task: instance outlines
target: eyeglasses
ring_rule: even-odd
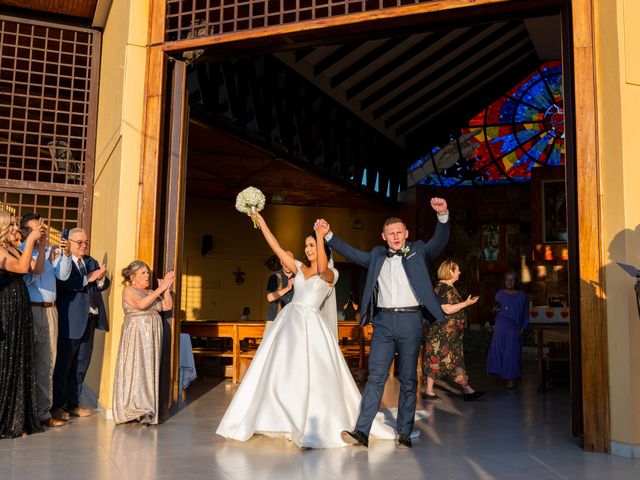
[[[78,247],[87,246],[89,246],[89,242],[90,243],[87,239],[87,241],[81,241],[83,240],[78,241],[70,239],[69,240],[69,241],[74,243],[78,245]]]

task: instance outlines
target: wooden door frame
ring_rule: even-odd
[[[597,77],[595,72],[594,19],[594,0],[541,0],[534,3],[536,11],[532,11],[532,2],[519,0],[446,0],[410,6],[232,33],[223,35],[164,43],[165,0],[152,0],[150,16],[150,36],[148,61],[144,140],[139,210],[138,257],[150,261],[156,256],[155,234],[158,224],[156,201],[158,197],[158,172],[160,168],[162,146],[163,100],[167,92],[162,80],[167,55],[177,55],[188,50],[205,48],[220,55],[227,55],[259,46],[275,49],[339,38],[346,35],[376,29],[392,31],[400,26],[419,22],[423,24],[468,18],[471,22],[476,14],[502,16],[505,12],[509,14],[527,12],[543,14],[554,7],[563,14],[565,34],[564,46],[571,50],[563,52],[563,59],[571,69],[570,126],[574,135],[568,134],[568,148],[575,153],[574,169],[568,169],[567,184],[574,197],[570,206],[570,231],[578,251],[571,263],[576,273],[572,278],[572,292],[579,292],[579,302],[572,304],[580,319],[572,333],[580,338],[580,349],[573,352],[573,359],[581,364],[581,406],[584,412],[582,423],[585,451],[610,452],[610,415],[606,310],[604,296],[604,269],[606,252],[603,247],[600,175],[601,168],[597,142],[598,133]],[[565,35],[570,26],[571,36]]]

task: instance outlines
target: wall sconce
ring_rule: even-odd
[[[351,227],[355,230],[360,230],[364,228],[363,223],[361,220],[362,219],[356,219],[353,224],[353,227]]]
[[[240,268],[242,267],[237,267],[237,268],[233,273],[236,285],[240,286],[244,284],[245,280],[245,272]]]
[[[285,200],[283,192],[278,189],[273,192],[271,199],[271,203],[284,203]]]

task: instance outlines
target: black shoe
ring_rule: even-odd
[[[487,393],[484,391],[476,391],[474,392],[469,394],[463,393],[463,399],[465,402],[472,401],[476,400],[481,397]]]
[[[412,448],[412,443],[411,439],[409,435],[400,434],[397,439],[396,446],[399,448]]]
[[[348,444],[357,446],[361,445],[368,448],[368,437],[369,436],[358,430],[354,430],[353,432],[345,431],[341,431],[341,436],[343,441]]]
[[[422,399],[425,399],[431,401],[435,401],[440,400],[440,397],[436,394],[432,395],[425,392],[421,394]]]

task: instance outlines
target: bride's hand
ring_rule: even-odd
[[[262,217],[258,211],[254,208],[255,209],[252,209],[249,215],[251,218],[251,219],[260,223],[263,223],[264,221],[263,217]]]

